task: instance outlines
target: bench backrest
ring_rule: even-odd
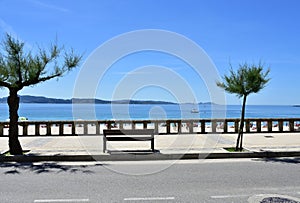
[[[123,135],[127,136],[134,135],[147,135],[154,136],[154,129],[140,129],[136,130],[103,130],[103,132],[105,137],[110,136],[118,136]]]

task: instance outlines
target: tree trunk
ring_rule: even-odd
[[[246,94],[243,98],[242,112],[241,115],[240,123],[239,132],[236,145],[236,151],[242,151],[243,147],[243,132],[244,126],[245,110],[247,97]]]
[[[18,138],[18,116],[19,102],[19,98],[17,94],[18,91],[15,89],[9,89],[9,96],[7,100],[9,108],[9,117],[10,121],[9,126],[9,149],[11,154],[14,155],[21,155],[23,152],[21,145]]]

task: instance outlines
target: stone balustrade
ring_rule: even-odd
[[[240,120],[238,119],[208,119],[190,120],[115,120],[102,120],[92,121],[94,120],[78,121],[19,121],[19,136],[63,136],[86,135],[96,135],[103,134],[103,129],[154,129],[156,134],[188,134],[223,133],[237,133]],[[250,119],[245,119],[244,133],[283,133],[300,131],[300,118],[254,118]],[[8,136],[9,122],[0,122],[0,136]]]

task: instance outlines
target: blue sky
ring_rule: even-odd
[[[95,0],[0,0],[0,39],[7,32],[27,43],[27,48],[30,49],[38,46],[47,46],[57,38],[59,44],[74,48],[78,53],[84,53],[82,64],[95,49],[103,43],[112,38],[127,32],[144,29],[161,29],[177,33],[186,37],[198,44],[207,54],[213,62],[221,76],[228,73],[230,62],[235,68],[239,63],[263,61],[265,65],[271,69],[270,77],[272,78],[267,87],[259,93],[249,97],[248,104],[258,104],[285,105],[300,104],[300,97],[298,89],[300,85],[300,1],[296,0],[212,0],[208,1],[194,0],[181,1],[173,0],[113,0],[107,1]],[[204,102],[210,101],[210,94],[205,85],[204,81],[195,73],[191,67],[176,57],[163,53],[147,51],[147,52],[133,54],[118,61],[108,70],[97,88],[96,97],[102,99],[111,99],[115,88],[125,75],[142,67],[152,65],[167,67],[186,81],[194,93],[196,100]],[[36,86],[23,89],[20,93],[22,96],[26,94],[62,98],[69,98],[73,96],[74,87],[82,66],[65,76],[65,77],[40,84]],[[130,96],[134,99],[147,99],[176,101],[176,94],[160,87],[150,86],[140,89]],[[233,95],[226,95],[228,104],[240,104],[240,100]],[[0,97],[7,96],[7,91],[1,88]],[[176,84],[176,80],[168,82]],[[192,99],[187,97],[187,101]]]

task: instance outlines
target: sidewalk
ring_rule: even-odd
[[[244,147],[250,151],[246,152],[228,152],[223,148],[230,147],[235,147],[237,134],[190,134],[168,135],[155,135],[155,153],[150,153],[150,142],[108,142],[107,146],[111,153],[102,153],[102,136],[75,136],[23,137],[19,137],[23,150],[31,150],[24,156],[0,156],[0,161],[88,161],[95,160],[99,161],[120,160],[152,160],[157,159],[162,160],[167,159],[212,158],[245,158],[266,157],[289,156],[300,156],[300,133],[271,133],[261,134],[244,134]],[[2,153],[8,150],[8,137],[0,137],[0,152]]]

